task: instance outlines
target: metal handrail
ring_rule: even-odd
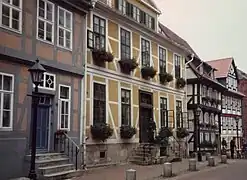
[[[54,150],[58,152],[67,154],[67,155],[70,159],[75,165],[75,168],[77,171],[78,167],[78,155],[80,151],[80,148],[71,137],[68,136],[66,132],[62,132],[59,134],[55,133],[54,144]],[[75,151],[74,149],[75,146]],[[66,140],[67,138],[67,142]],[[75,163],[74,161],[75,159]]]

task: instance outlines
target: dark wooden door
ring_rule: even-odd
[[[139,139],[140,143],[148,143],[149,141],[149,133],[148,129],[150,124],[149,124],[152,119],[153,121],[153,101],[152,94],[147,92],[140,91],[140,96],[139,108],[140,106],[139,113],[139,131],[140,137]]]

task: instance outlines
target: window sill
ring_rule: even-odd
[[[42,39],[38,37],[37,36],[37,40],[43,43],[54,46],[54,42],[52,42]]]
[[[57,45],[58,48],[64,50],[72,52],[73,49],[71,48],[67,48],[63,46],[59,45]]]
[[[15,33],[19,35],[23,34],[22,33],[21,29],[20,31],[19,31],[9,27],[3,26],[5,25],[0,25],[0,27],[4,29]]]
[[[2,128],[4,127],[0,128],[0,133],[1,131],[4,132],[8,132],[13,131],[13,128],[12,127],[6,128],[8,127],[4,128]]]

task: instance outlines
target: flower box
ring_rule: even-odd
[[[131,139],[136,133],[136,128],[129,125],[122,125],[120,128],[120,135],[122,139]]]
[[[134,70],[138,65],[138,64],[134,58],[132,59],[124,59],[119,61],[120,67],[121,67],[121,71],[126,74],[130,74],[130,72]]]
[[[159,74],[160,80],[161,83],[164,84],[172,81],[173,80],[173,76],[169,73],[164,72],[166,73],[161,73]]]
[[[155,76],[157,72],[154,68],[155,67],[149,66],[145,67],[144,66],[141,70],[142,76],[144,79],[153,78],[155,77],[153,76]]]
[[[101,66],[105,64],[105,62],[112,62],[114,58],[113,54],[104,50],[105,49],[93,49],[92,52],[92,56],[95,63],[97,65]]]
[[[181,89],[185,87],[186,83],[185,79],[183,78],[178,78],[176,81],[176,88]]]
[[[103,141],[103,142],[107,139],[113,135],[113,130],[108,124],[104,123],[98,123],[94,125],[91,125],[91,132],[93,139]]]

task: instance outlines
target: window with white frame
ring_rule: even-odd
[[[174,66],[175,70],[175,77],[176,79],[181,78],[181,57],[179,55],[175,54],[174,55],[174,64],[175,68]]]
[[[141,41],[141,49],[142,65],[144,67],[149,67],[150,65],[151,54],[150,49],[150,41],[147,40],[142,38]]]
[[[21,32],[22,16],[22,0],[1,0],[0,3],[0,14],[1,26],[7,28],[11,29],[15,31]]]
[[[70,115],[71,97],[71,87],[69,86],[63,85],[59,85],[59,114],[59,129],[64,129],[69,130],[70,128]]]
[[[12,128],[13,114],[13,105],[14,87],[14,76],[12,75],[7,74],[3,73],[0,73],[0,130],[3,129],[8,129]]]
[[[54,74],[49,73],[45,72],[42,77],[42,82],[39,87],[45,89],[51,90],[55,90],[56,88],[56,75]]]
[[[73,17],[73,16],[71,12],[64,9],[65,8],[58,7],[58,41],[58,45],[69,49],[72,49],[72,29],[73,23],[72,25]]]
[[[38,18],[37,23],[38,23],[37,28],[38,28],[37,33],[37,38],[48,42],[53,43],[54,39],[54,4],[49,1],[45,0],[38,0],[38,6],[37,4],[38,11],[37,9],[38,13],[37,18]]]

